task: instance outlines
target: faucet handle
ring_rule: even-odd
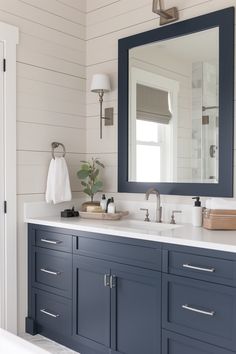
[[[178,213],[182,213],[182,211],[180,210],[173,210],[171,215],[171,219],[170,224],[176,224],[175,218],[175,214]]]
[[[144,221],[149,222],[150,222],[149,215],[149,210],[146,208],[140,208],[141,211],[146,211],[146,213]]]

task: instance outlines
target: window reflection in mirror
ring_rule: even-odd
[[[177,38],[133,48],[129,52],[129,181],[146,182],[218,183],[218,144],[219,126],[218,122],[219,112],[219,38],[218,27],[213,29]]]

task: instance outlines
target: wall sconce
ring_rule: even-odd
[[[105,126],[109,126],[113,125],[113,108],[106,108],[105,110],[105,114],[103,117],[102,111],[103,97],[105,92],[107,92],[111,91],[110,80],[108,75],[104,74],[95,74],[92,79],[91,88],[90,87],[91,92],[98,93],[100,106],[100,139],[102,139],[102,121],[105,120]]]
[[[153,0],[153,4],[152,11],[160,16],[160,25],[168,24],[168,23],[176,21],[179,19],[179,15],[177,7],[173,7],[169,9],[165,10],[163,8],[162,0]],[[159,4],[159,9],[158,6],[158,2]]]

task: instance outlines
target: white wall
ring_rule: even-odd
[[[58,141],[64,143],[68,152],[66,156],[69,165],[73,192],[76,197],[80,189],[80,185],[75,175],[80,160],[86,149],[85,122],[85,79],[86,75],[85,64],[86,55],[85,48],[85,15],[85,0],[0,0],[0,20],[19,27],[20,33],[20,41],[17,51],[17,187],[18,209],[18,318],[19,333],[24,331],[24,319],[26,311],[27,271],[27,252],[26,229],[23,223],[23,202],[43,200],[48,166],[51,157],[50,150],[52,141]]]
[[[106,191],[114,195],[117,191],[117,93],[118,59],[118,39],[148,30],[159,27],[159,20],[156,15],[152,13],[152,0],[138,0],[134,1],[130,0],[87,0],[87,109],[87,149],[88,157],[95,154],[106,164],[105,180]],[[113,106],[115,109],[115,123],[113,127],[104,127],[104,140],[99,140],[99,126],[97,96],[89,92],[89,88],[92,75],[99,72],[104,72],[110,74],[112,79],[112,92],[105,96],[105,106]],[[176,6],[180,9],[180,21],[201,15],[231,6],[236,6],[236,0],[165,0],[165,8]],[[191,197],[183,197],[163,196],[162,201],[174,204],[179,208],[179,203],[187,204],[192,203]],[[121,194],[115,196],[117,200],[129,198],[140,200],[139,207],[144,205],[142,205],[143,196],[137,194],[133,195]]]

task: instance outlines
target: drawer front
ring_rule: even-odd
[[[229,287],[175,276],[167,275],[163,275],[163,327],[212,344],[218,345],[227,349],[236,350],[236,341],[235,337],[236,329],[236,289]]]
[[[189,253],[185,253],[174,251],[168,251],[168,272],[172,274],[187,276],[193,278],[232,286],[236,285],[236,262],[234,261],[216,258],[197,255]]]
[[[129,243],[122,243],[100,240],[92,238],[84,237],[79,237],[78,242],[74,242],[75,246],[79,254],[81,255],[94,257],[121,263],[131,265],[137,266],[149,269],[157,270],[161,270],[162,256],[161,250],[149,247],[127,244]]]
[[[71,235],[63,234],[55,232],[48,231],[42,230],[36,230],[36,234],[35,243],[36,246],[42,247],[55,250],[67,252],[71,252],[72,254],[72,242],[73,236]]]
[[[34,268],[32,273],[34,278],[33,281],[33,286],[63,296],[68,297],[72,297],[72,254],[50,250],[46,250],[41,248],[35,247],[33,250]]]
[[[49,331],[57,334],[61,334],[64,336],[68,336],[72,335],[72,313],[71,300],[70,300],[38,290],[36,290],[34,294],[35,306],[35,318],[37,325],[39,333],[43,333]]]
[[[179,335],[171,332],[165,331],[163,331],[162,340],[163,345],[162,354],[232,354],[232,352],[230,352],[221,348],[213,346],[208,344]]]

